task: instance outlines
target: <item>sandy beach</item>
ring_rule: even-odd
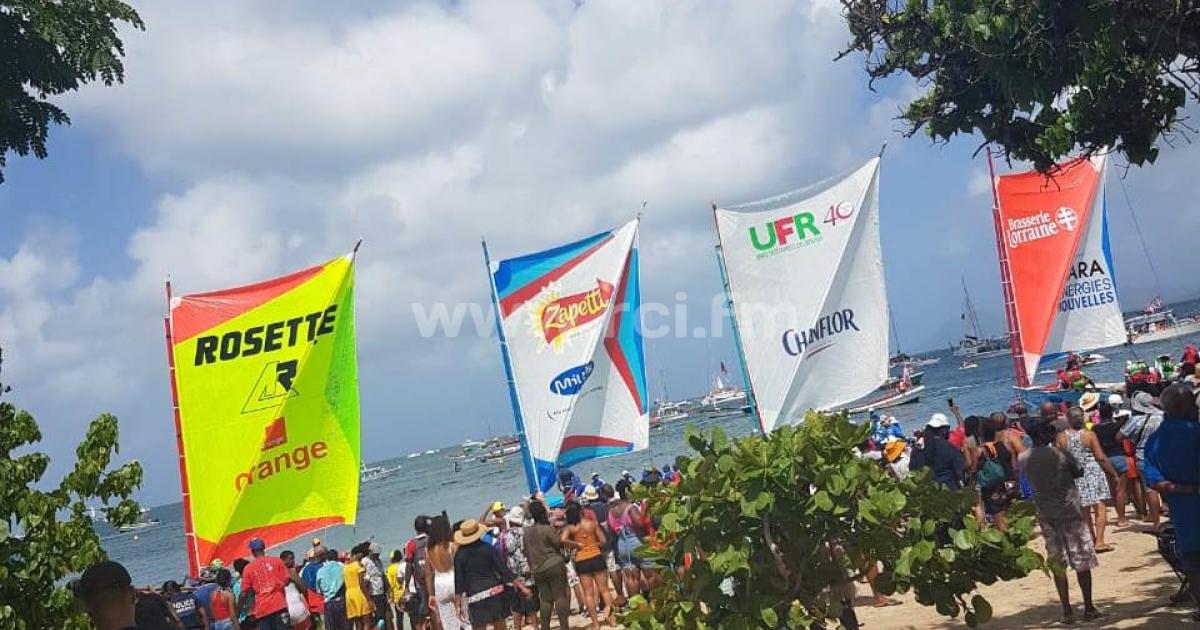
[[[1157,551],[1155,538],[1145,533],[1142,525],[1135,524],[1115,531],[1110,527],[1108,539],[1115,547],[1114,551],[1100,555],[1100,565],[1094,572],[1094,602],[1108,617],[1089,623],[1078,622],[1078,627],[1111,628],[1140,628],[1160,630],[1198,627],[1190,618],[1190,609],[1170,607],[1167,600],[1178,590],[1179,581]],[[1060,611],[1051,578],[1036,572],[1023,579],[984,587],[981,591],[993,607],[993,618],[986,628],[1063,628],[1058,622]],[[962,620],[942,618],[933,608],[918,605],[910,595],[897,598],[904,601],[903,605],[879,609],[872,608],[866,585],[859,585],[859,617],[865,628],[872,630],[945,629],[966,627]],[[1079,619],[1083,608],[1073,573],[1071,578],[1071,596]],[[1045,552],[1040,537],[1032,543],[1039,553]]]
[[[1133,524],[1129,527],[1115,530],[1110,526],[1109,540],[1115,547],[1114,551],[1100,556],[1100,567],[1094,571],[1094,602],[1108,617],[1088,623],[1078,621],[1075,627],[1162,630],[1200,628],[1190,617],[1191,608],[1169,606],[1168,600],[1178,589],[1179,581],[1157,552],[1155,538],[1145,533],[1146,526]],[[985,628],[1021,629],[1064,628],[1058,622],[1060,611],[1051,578],[1043,574],[1035,573],[1023,579],[986,586],[981,591],[993,606],[994,616]],[[866,630],[911,630],[967,628],[962,619],[948,619],[939,615],[934,608],[917,604],[911,595],[899,596],[901,605],[878,609],[872,607],[869,589],[863,584],[859,584],[857,602],[859,618]],[[1077,583],[1071,574],[1071,594],[1077,610],[1077,618],[1081,618],[1082,609]],[[571,628],[589,628],[587,620],[573,615]],[[1039,537],[1032,544],[1041,554],[1045,550]]]

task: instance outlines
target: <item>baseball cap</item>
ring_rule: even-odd
[[[945,414],[941,413],[933,413],[927,424],[927,427],[932,428],[940,428],[949,427],[949,421]]]
[[[1108,404],[1113,407],[1117,407],[1123,404],[1124,400],[1121,395],[1115,393],[1109,395],[1107,399]]]
[[[266,547],[264,541],[260,538],[256,537],[251,539],[248,543],[249,549],[253,552],[259,552],[264,551]]]
[[[500,511],[504,511],[506,509],[504,503],[499,501],[495,501],[491,506],[489,511],[493,513]]]
[[[108,560],[94,565],[85,570],[73,588],[75,596],[86,600],[101,594],[105,589],[112,588],[126,589],[130,587],[132,582],[130,575],[122,564]]]

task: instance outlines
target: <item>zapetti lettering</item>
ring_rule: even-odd
[[[301,341],[312,343],[319,337],[333,332],[336,319],[337,304],[325,309],[302,316],[252,327],[239,331],[231,331],[219,336],[215,335],[203,336],[197,339],[194,365],[198,366],[276,351],[286,347],[293,347]]]
[[[792,356],[801,356],[807,347],[832,335],[850,330],[861,331],[854,321],[854,313],[852,309],[843,309],[832,314],[821,316],[814,327],[804,330],[787,329],[782,336],[782,345],[786,353]]]
[[[266,459],[250,467],[244,472],[238,473],[234,479],[235,491],[240,492],[257,481],[262,482],[274,476],[290,470],[302,471],[308,468],[318,460],[328,456],[328,445],[322,441],[317,441],[307,445],[302,445],[291,451],[285,451],[270,459]]]

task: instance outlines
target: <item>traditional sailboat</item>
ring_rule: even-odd
[[[963,310],[961,316],[963,327],[963,337],[959,344],[954,351],[954,355],[968,360],[964,364],[977,360],[1003,356],[1010,354],[1008,335],[996,337],[982,337],[981,329],[974,305],[964,279],[962,279],[963,300]]]
[[[485,241],[483,245],[501,350],[529,491],[547,491],[555,484],[559,467],[568,467],[590,459],[645,449],[649,441],[648,404],[643,344],[640,328],[640,288],[637,219],[620,227],[544,251],[491,263]]]
[[[1030,402],[1052,401],[1075,402],[1083,393],[1076,390],[1060,390],[1057,384],[1036,387],[1031,383],[1039,362],[1071,353],[1122,344],[1126,337],[1117,295],[1108,236],[1104,186],[1106,160],[1102,155],[1091,158],[1079,158],[1059,165],[1050,176],[1032,171],[993,177],[994,221],[1015,380],[1019,393]]]
[[[713,209],[718,237],[719,260],[752,409],[763,432],[802,421],[807,411],[840,408],[872,392],[887,378],[889,348],[886,294],[878,222],[878,180],[880,159],[876,156],[845,177],[829,179],[813,186],[749,204]]]

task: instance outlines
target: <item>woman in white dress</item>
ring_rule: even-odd
[[[465,607],[461,597],[455,595],[455,583],[453,567],[453,533],[448,517],[444,513],[432,519],[429,532],[427,564],[432,570],[426,572],[427,591],[430,595],[429,607],[437,628],[441,630],[462,630],[466,625]]]

